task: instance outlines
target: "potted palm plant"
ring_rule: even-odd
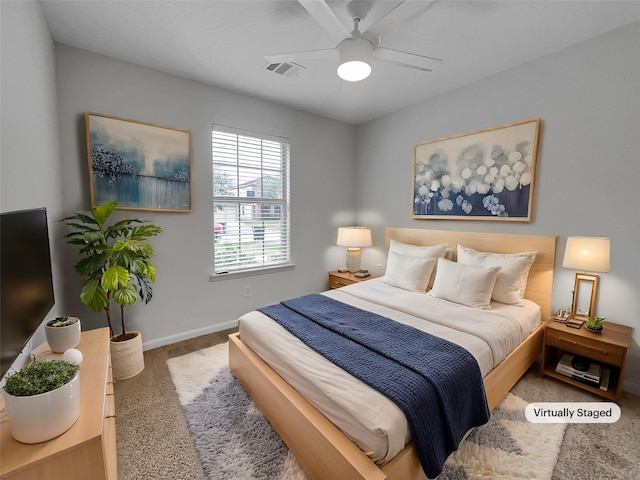
[[[35,361],[8,377],[4,387],[4,398],[12,436],[18,441],[30,444],[44,442],[65,432],[77,421],[80,413],[80,387],[79,366],[65,361]]]
[[[117,207],[117,202],[112,201],[94,208],[88,213],[78,213],[60,220],[72,230],[66,237],[68,243],[78,246],[82,257],[75,267],[76,271],[87,278],[80,294],[80,300],[96,312],[105,311],[111,337],[111,358],[114,379],[121,380],[138,374],[144,367],[141,332],[127,331],[125,321],[125,306],[134,304],[139,299],[147,303],[151,300],[153,295],[152,284],[155,280],[155,267],[150,260],[155,253],[148,239],[161,233],[163,228],[139,219],[124,219],[108,224],[108,220]],[[111,306],[112,300],[120,306],[121,329],[118,334],[114,329]]]

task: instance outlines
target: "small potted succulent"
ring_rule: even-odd
[[[601,332],[603,328],[602,324],[605,319],[604,317],[595,316],[593,317],[589,317],[586,322],[585,328],[593,332]]]
[[[49,361],[43,360],[33,362],[7,378],[4,388],[4,397],[11,434],[17,441],[30,444],[44,442],[60,435],[68,430],[78,419],[80,412],[80,383],[79,366],[69,362],[57,360]]]
[[[81,325],[80,321],[77,317],[65,316],[61,316],[48,321],[45,325],[45,333],[47,341],[52,351],[58,353],[63,353],[68,349],[77,347],[80,341],[81,335]]]

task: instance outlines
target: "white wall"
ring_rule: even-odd
[[[54,252],[53,257],[54,293],[57,301],[50,313],[51,318],[61,313],[61,300],[64,290],[60,257],[54,253],[61,243],[58,239],[59,226],[53,222],[62,214],[61,181],[55,79],[54,46],[39,3],[29,2],[0,2],[1,32],[1,123],[0,210],[4,212],[43,207],[47,207],[51,248]],[[42,326],[32,340],[36,345],[45,339]]]
[[[374,227],[374,248],[363,250],[363,262],[371,267],[384,262],[383,229],[385,225],[406,227],[553,235],[559,235],[553,294],[553,308],[570,306],[575,271],[561,268],[566,236],[609,236],[611,240],[611,272],[601,274],[598,313],[610,320],[635,328],[624,389],[640,394],[640,304],[638,300],[640,280],[640,256],[637,251],[640,234],[640,213],[637,194],[640,181],[640,22],[631,25],[430,100],[359,126],[357,130],[357,187],[358,223]],[[505,124],[540,116],[543,122],[538,159],[534,218],[531,223],[508,223],[412,219],[412,174],[413,148],[416,143]]]
[[[157,274],[153,299],[149,305],[138,304],[127,308],[128,328],[142,331],[146,349],[208,331],[234,326],[238,316],[259,306],[327,287],[327,271],[344,263],[344,249],[335,246],[337,226],[352,224],[354,217],[355,128],[349,125],[91,53],[63,45],[56,45],[59,120],[65,215],[90,207],[89,183],[84,118],[84,112],[95,112],[192,130],[193,151],[192,179],[193,191],[193,213],[181,213],[117,211],[117,215],[147,219],[163,227],[163,234],[153,241]],[[291,203],[292,253],[296,268],[291,271],[209,282],[213,256],[211,127],[214,123],[286,137],[291,140]],[[69,281],[65,297],[67,312],[78,316],[92,325],[105,324],[104,314],[94,314],[77,299],[83,279],[71,269],[77,254],[69,247],[66,273]],[[244,287],[251,284],[252,297],[244,298]]]

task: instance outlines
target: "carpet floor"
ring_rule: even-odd
[[[167,360],[225,342],[228,331],[212,334],[145,352],[145,370],[134,378],[118,382],[115,387],[118,461],[118,476],[119,480],[140,479],[207,479],[206,474],[198,457],[197,450],[167,366]],[[551,480],[576,479],[640,479],[640,439],[637,434],[640,430],[640,397],[625,394],[621,402],[622,418],[614,424],[571,424],[567,426]],[[513,394],[527,401],[598,401],[597,397],[557,381],[539,376],[539,365],[534,365],[512,390]]]

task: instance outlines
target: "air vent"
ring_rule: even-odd
[[[305,67],[296,63],[290,62],[285,62],[283,63],[269,63],[265,65],[265,69],[273,72],[279,75],[289,77],[297,75],[300,71],[306,69]]]

